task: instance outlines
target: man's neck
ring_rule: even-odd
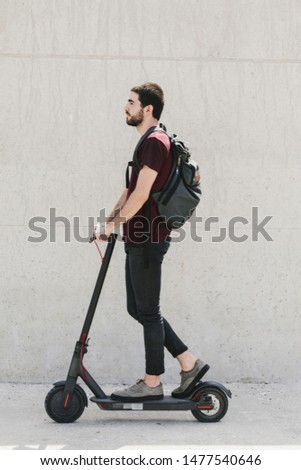
[[[152,127],[157,126],[159,121],[156,119],[153,118],[146,121],[143,121],[138,127],[137,125],[137,130],[141,136],[147,132],[147,130],[151,128]]]

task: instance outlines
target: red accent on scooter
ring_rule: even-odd
[[[65,400],[64,404],[64,408],[66,408],[69,400],[69,393],[68,393]]]
[[[87,335],[86,333],[83,333],[82,337],[82,341],[80,353],[81,367],[86,381],[90,381],[89,380],[84,367],[83,360],[84,351],[85,343]]]

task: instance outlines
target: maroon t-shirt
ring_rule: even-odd
[[[167,180],[171,170],[172,164],[172,157],[169,137],[163,132],[155,131],[147,137],[138,150],[137,157],[140,169],[145,165],[154,170],[158,173],[151,190],[154,193],[162,190]],[[151,241],[156,242],[166,239],[170,232],[165,223],[163,218],[160,216],[155,203],[150,196],[150,210],[146,208],[149,203],[147,203],[127,222],[123,226],[124,242],[134,244],[141,244],[147,240],[145,233],[148,229],[151,236]],[[127,198],[134,191],[137,182],[138,176],[132,169]]]

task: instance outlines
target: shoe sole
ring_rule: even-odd
[[[210,367],[207,363],[199,372],[194,378],[187,388],[182,392],[176,393],[172,392],[172,397],[177,398],[187,398],[190,394],[196,384],[206,373],[210,368]]]
[[[164,397],[164,395],[150,395],[139,397],[124,397],[113,394],[111,394],[111,399],[115,401],[131,403],[137,402],[141,402],[153,400],[162,400]]]

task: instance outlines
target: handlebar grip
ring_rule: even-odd
[[[100,234],[100,236],[101,240],[105,241],[109,240],[108,239],[107,235],[103,234]],[[89,243],[92,243],[95,239],[96,241],[96,237],[94,233],[93,236],[90,238]]]

